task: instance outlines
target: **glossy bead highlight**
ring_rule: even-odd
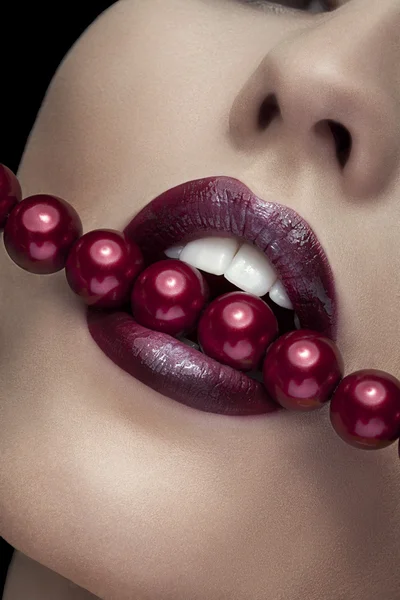
[[[243,371],[256,370],[259,365],[268,346],[278,333],[278,325],[274,313],[266,303],[254,295],[243,292],[231,292],[216,299],[206,309],[200,320],[198,330],[198,337],[199,343],[204,353],[222,363]]]
[[[383,371],[371,369],[356,371],[344,378],[335,392],[330,405],[330,419],[335,432],[347,443],[358,448],[369,449],[380,449],[389,446],[400,437],[400,381],[393,376]]]
[[[344,369],[343,359],[335,343],[330,339],[317,332],[305,329],[290,332],[282,336],[270,346],[267,352],[263,367],[263,374],[264,384],[272,399],[288,410],[309,411],[320,408],[331,398],[332,394],[342,378]]]
[[[17,178],[13,172],[9,168],[4,165],[0,164],[0,231],[5,227],[8,217],[12,210],[22,199],[22,192],[21,187]]]
[[[133,281],[143,268],[143,256],[138,246],[132,242],[128,242],[123,233],[112,229],[101,229],[88,232],[80,238],[70,251],[65,268],[67,281],[72,290],[88,305],[100,308],[116,308],[128,303]]]
[[[150,265],[138,278],[133,287],[131,302],[133,316],[140,325],[148,328],[175,336],[190,333],[195,327],[200,314],[208,298],[209,292],[208,286],[201,272],[195,268],[181,261],[173,259],[168,259]]]
[[[28,197],[15,206],[8,218],[4,231],[4,245],[11,259],[19,266],[25,270],[37,274],[49,274],[57,272],[64,268],[68,254],[72,246],[82,234],[82,223],[76,210],[67,202],[59,197],[43,194]]]

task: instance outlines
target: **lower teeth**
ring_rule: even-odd
[[[187,346],[200,351],[201,350],[199,345],[196,343],[182,336],[178,336],[177,339]]]

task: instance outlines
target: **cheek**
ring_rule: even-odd
[[[346,374],[359,369],[370,368],[382,369],[399,377],[398,357],[400,353],[400,321],[398,317],[400,290],[399,270],[400,266],[400,253],[398,249],[398,241],[400,218],[399,208],[392,199],[397,197],[394,192],[381,201],[374,199],[362,205],[354,201],[341,201],[337,197],[331,208],[321,213],[319,196],[312,208],[317,220],[316,229],[324,234],[324,246],[328,255],[336,258],[333,264],[337,287],[339,319],[339,326],[337,342],[344,358]]]

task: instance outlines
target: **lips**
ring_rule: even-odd
[[[240,181],[225,177],[214,177],[184,183],[160,195],[141,210],[125,229],[125,236],[139,245],[148,264],[165,257],[163,253],[168,247],[189,242],[195,238],[216,235],[233,235],[260,248],[274,266],[299,318],[302,328],[315,330],[334,340],[336,333],[336,307],[333,275],[327,258],[315,234],[310,227],[296,212],[282,204],[267,202],[257,197]],[[129,313],[121,311],[111,313],[89,308],[87,316],[89,330],[94,340],[107,356],[121,368],[151,388],[170,398],[197,409],[221,414],[234,415],[264,414],[274,412],[279,408],[267,395],[263,385],[228,366],[222,365],[198,351],[187,346],[171,336],[147,329],[137,324]]]

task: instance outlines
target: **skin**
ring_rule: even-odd
[[[3,250],[0,254],[1,357],[0,364],[0,534],[18,550],[10,573],[6,600],[15,600],[29,596],[16,581],[34,572],[31,589],[41,598],[93,598],[75,586],[61,592],[63,577],[100,598],[115,600],[365,600],[398,599],[400,548],[400,468],[396,445],[375,453],[348,447],[332,430],[327,409],[308,414],[283,413],[269,418],[232,418],[199,412],[172,401],[138,383],[104,356],[87,332],[84,308],[65,284],[64,273],[39,277],[17,268]],[[400,378],[399,253],[400,193],[400,4],[398,0],[348,0],[332,13],[316,14],[288,10],[280,13],[231,0],[127,0],[116,3],[87,30],[65,59],[51,85],[27,145],[19,173],[25,196],[43,191],[64,197],[78,210],[86,231],[103,227],[120,229],[156,195],[186,180],[219,174],[237,177],[264,199],[272,198],[297,210],[315,230],[326,252],[336,278],[339,305],[338,342],[348,373],[361,368],[380,368]],[[316,124],[329,117],[348,127],[353,137],[352,153],[344,171],[337,163],[329,130]],[[273,91],[279,98],[282,115],[263,131],[257,127],[257,113],[262,100]]]

